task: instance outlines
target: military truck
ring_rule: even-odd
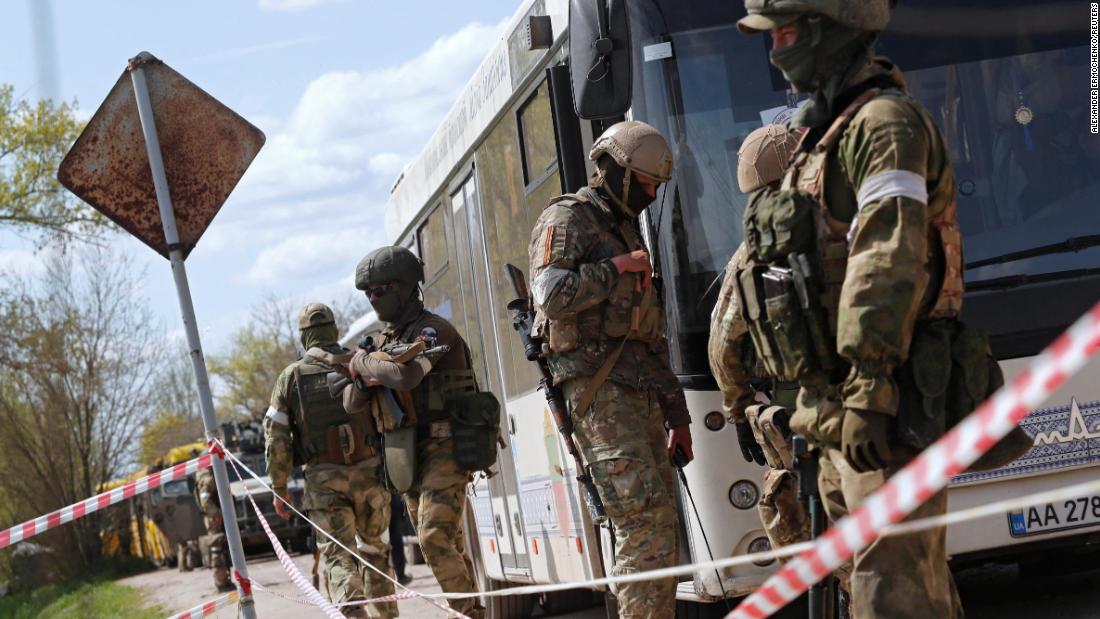
[[[234,501],[238,526],[246,553],[251,551],[262,552],[268,551],[270,543],[248,499],[248,493],[255,500],[276,537],[290,550],[302,553],[308,552],[312,546],[312,530],[309,524],[293,512],[290,521],[284,521],[275,513],[271,492],[246,472],[242,471],[243,479],[231,464],[227,468],[231,483],[230,488]],[[228,450],[270,485],[270,479],[267,475],[262,424],[258,421],[243,422],[229,422],[222,424],[224,441]],[[296,466],[287,485],[294,504],[300,507],[304,486],[304,480],[301,468]]]

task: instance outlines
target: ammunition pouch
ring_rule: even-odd
[[[1004,384],[1003,374],[989,347],[987,334],[954,319],[935,319],[918,322],[910,348],[909,358],[894,375],[899,386],[900,398],[897,420],[898,438],[901,442],[922,450],[967,416]],[[986,470],[1004,465],[1025,454],[1032,447],[1032,439],[1021,429],[1017,427],[972,466],[972,470]]]
[[[760,359],[769,373],[784,381],[798,381],[816,373],[831,373],[838,364],[819,290],[814,280],[813,268],[805,254],[791,254],[786,261],[790,268],[754,264],[737,272],[736,277],[742,302],[739,307],[742,319],[748,324],[750,336]]]
[[[492,392],[479,391],[473,369],[457,369],[453,370],[434,370],[428,374],[413,392],[413,398],[421,425],[433,424],[446,421],[450,423],[450,437],[454,442],[454,452],[456,461],[462,469],[469,471],[487,470],[496,462],[497,454],[496,448],[500,424],[500,403]]]
[[[745,243],[750,256],[764,263],[781,265],[791,253],[811,253],[815,247],[815,234],[814,221],[819,202],[811,195],[796,189],[778,190],[765,189],[754,193],[744,215]]]
[[[573,314],[561,318],[551,319],[543,317],[546,332],[545,339],[553,353],[564,353],[573,350],[580,341],[580,336],[577,316]]]
[[[493,393],[477,391],[455,399],[451,407],[451,433],[454,444],[454,457],[460,468],[469,471],[487,470],[497,462],[497,443],[500,421],[500,404]]]
[[[364,461],[379,454],[376,436],[364,437],[361,430],[357,430],[355,426],[360,424],[347,423],[345,424],[329,426],[326,432],[326,450],[317,454],[311,464],[332,464],[349,465]]]

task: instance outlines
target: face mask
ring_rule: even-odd
[[[381,295],[368,300],[371,304],[379,319],[388,323],[393,323],[399,319],[415,292],[415,287],[406,282],[396,282],[392,288]]]
[[[805,19],[799,19],[799,35],[794,43],[782,49],[772,49],[769,56],[771,64],[781,71],[787,81],[799,92],[811,92],[817,89],[819,84],[818,75],[818,52],[816,43]]]
[[[338,330],[335,324],[326,324],[307,328],[300,331],[300,340],[304,350],[308,351],[311,348],[315,347],[322,348],[333,344],[337,342],[339,335]]]
[[[637,180],[632,173],[629,191],[626,202],[628,209],[633,212],[628,212],[627,215],[633,218],[637,218],[638,214],[650,205],[654,200],[646,192],[644,187]]]

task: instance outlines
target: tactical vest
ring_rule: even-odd
[[[652,345],[664,336],[664,323],[660,304],[651,286],[643,292],[641,274],[624,274],[618,280],[605,301],[591,308],[565,317],[550,319],[540,312],[536,320],[536,334],[545,337],[552,351],[562,353],[572,350],[580,342],[611,339],[620,340],[624,338]],[[604,237],[613,240],[613,247],[608,255],[593,256],[595,262],[644,247],[633,226],[632,220],[625,220],[616,227],[593,210],[599,207],[592,204],[583,196],[576,194],[565,194],[552,200],[547,206],[560,205],[576,212]]]
[[[410,393],[415,418],[422,436],[433,436],[432,425],[445,421],[449,423],[455,461],[461,469],[469,471],[487,471],[496,462],[500,423],[500,403],[492,392],[481,391],[478,386],[469,349],[463,344],[463,352],[466,362],[466,368],[452,369],[432,368]],[[412,336],[411,328],[401,334],[400,343],[407,343]],[[413,327],[421,326],[415,322]]]
[[[839,303],[846,273],[850,238],[856,224],[838,220],[830,213],[826,201],[827,165],[848,126],[864,104],[880,96],[908,97],[904,92],[873,89],[864,92],[841,113],[810,152],[799,150],[778,190],[762,190],[754,194],[745,213],[745,242],[750,251],[751,264],[737,273],[742,315],[749,324],[754,345],[769,372],[784,381],[816,381],[823,373],[833,384],[843,379],[847,369],[835,353]],[[922,312],[921,319],[958,317],[963,294],[961,238],[956,221],[955,201],[929,222],[930,247],[939,247],[945,264],[937,297],[931,309]],[[925,128],[934,135],[934,125]]]
[[[332,369],[317,363],[301,362],[295,368],[293,374],[298,406],[294,408],[298,442],[305,464],[353,464],[374,456],[377,452],[373,445],[376,434],[373,424],[367,415],[350,415],[344,410],[342,398],[333,398],[329,393],[326,376]]]

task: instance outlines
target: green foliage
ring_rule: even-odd
[[[157,415],[154,419],[145,425],[141,440],[139,460],[142,464],[151,465],[159,457],[163,456],[172,448],[202,439],[204,434],[201,418],[164,411]]]
[[[0,85],[0,226],[7,226],[19,233],[48,232],[71,238],[87,239],[95,236],[112,226],[110,222],[62,188],[56,179],[57,169],[66,152],[82,130],[82,123],[75,118],[72,106],[67,103],[55,104],[51,101],[41,101],[36,104],[15,100],[12,85]]]
[[[234,334],[229,354],[209,358],[210,371],[225,383],[218,396],[219,417],[228,418],[244,417],[248,418],[259,417],[266,411],[274,383],[282,369],[297,358],[298,342],[296,324],[291,322],[298,311],[291,300],[269,300],[253,308],[251,319]]]
[[[100,581],[86,584],[68,583],[47,586],[28,592],[0,598],[0,617],[15,619],[52,619],[58,617],[68,617],[124,619],[161,619],[171,613],[157,606],[145,607],[142,594],[134,588],[107,581]]]

